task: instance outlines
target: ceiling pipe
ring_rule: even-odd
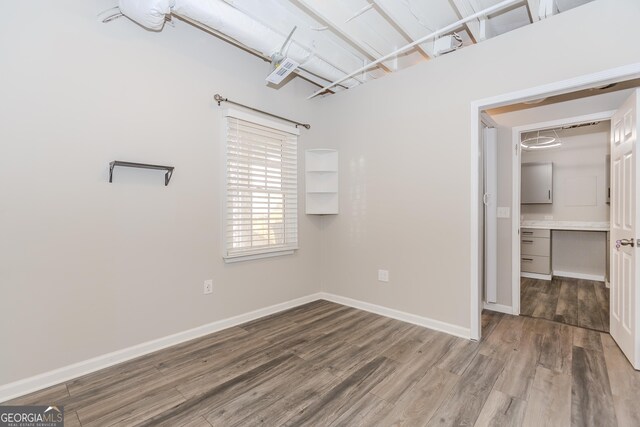
[[[312,94],[306,99],[311,99],[318,95],[323,93],[346,80],[351,78],[358,74],[363,72],[376,65],[410,49],[429,40],[450,32],[456,29],[470,21],[483,17],[507,8],[516,4],[522,3],[523,0],[506,0],[461,19],[441,29],[435,31],[427,35],[412,42],[407,45],[372,62],[323,87]]]
[[[156,31],[161,31],[164,25],[165,16],[175,15],[191,23],[197,22],[199,27],[206,27],[258,52],[269,58],[282,43],[284,36],[276,32],[271,28],[238,10],[223,0],[119,0],[120,11],[129,18],[147,28]],[[293,40],[288,49],[288,56],[300,64],[306,73],[321,77],[324,81],[316,84],[320,86],[326,81],[334,81],[347,73],[320,57],[311,50]],[[361,83],[358,78],[349,77],[340,81],[347,87],[352,87]]]

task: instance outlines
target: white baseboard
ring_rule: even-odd
[[[490,303],[485,302],[484,305],[484,309],[511,315],[513,314],[513,310],[511,306],[503,305],[502,304]]]
[[[470,339],[471,334],[470,329],[444,322],[421,316],[416,315],[393,309],[329,293],[320,293],[322,299],[370,312],[387,317],[435,330],[443,332],[466,339]]]
[[[470,340],[470,329],[416,315],[328,293],[320,292],[229,318],[217,321],[188,330],[106,354],[11,383],[0,385],[0,403],[115,365],[159,350],[216,332],[253,320],[311,302],[322,299],[381,315],[464,338]]]
[[[605,282],[605,279],[604,275],[595,275],[579,273],[570,272],[562,271],[554,271],[553,274],[555,276],[588,280]]]
[[[24,395],[109,367],[162,349],[216,332],[256,319],[323,298],[317,293],[306,296],[253,311],[229,318],[220,320],[191,329],[106,354],[47,372],[0,386],[0,403]]]
[[[541,280],[552,280],[552,275],[546,275],[542,274],[525,272],[521,272],[521,277],[536,279]]]

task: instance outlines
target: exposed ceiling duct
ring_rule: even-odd
[[[272,64],[267,80],[272,84],[283,84],[290,71],[320,86],[309,98],[345,89],[502,34],[536,22],[594,0],[348,0],[119,0],[119,7],[103,12],[102,22],[111,22],[122,14],[150,30],[161,31],[166,23],[175,17],[231,43]],[[282,46],[292,28],[297,30],[284,55]]]
[[[190,21],[195,21],[209,28],[225,35],[248,47],[260,51],[265,57],[272,57],[279,49],[286,37],[278,33],[221,0],[119,0],[119,8],[124,15],[146,28],[156,31],[162,31],[166,16],[173,15],[186,18]],[[292,40],[288,48],[287,57],[298,63],[300,67],[310,73],[330,81],[343,78],[345,73],[339,70],[304,47]],[[355,79],[349,79],[342,82],[345,87],[352,87],[360,83]]]

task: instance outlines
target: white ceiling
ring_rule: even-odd
[[[255,40],[256,47],[234,40],[230,41],[266,59],[279,50],[286,37],[294,27],[298,28],[293,35],[293,43],[327,64],[334,72],[333,76],[307,72],[302,64],[298,74],[321,87],[328,85],[339,75],[346,75],[421,38],[499,3],[503,0],[206,0],[212,2],[223,2],[270,30],[277,37],[269,41],[270,52],[265,51],[265,39]],[[550,4],[552,8],[551,14],[557,14],[593,0],[522,0],[512,6],[480,19],[474,19],[453,30],[461,37],[464,47],[505,33],[540,20],[540,4]],[[434,59],[434,42],[431,40],[355,75],[345,86],[339,85],[331,90],[336,91],[380,77],[423,61]],[[248,37],[244,43],[252,43]],[[233,35],[226,34],[229,40]]]

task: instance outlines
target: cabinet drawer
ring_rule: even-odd
[[[550,248],[550,238],[545,238],[529,237],[521,236],[521,255],[533,255],[544,256],[549,257],[551,253]]]
[[[551,258],[549,257],[533,255],[521,255],[521,271],[525,272],[543,274],[550,274],[550,262]]]
[[[521,231],[521,236],[522,238],[529,237],[550,238],[551,234],[550,230],[548,229],[532,229],[522,228]]]

